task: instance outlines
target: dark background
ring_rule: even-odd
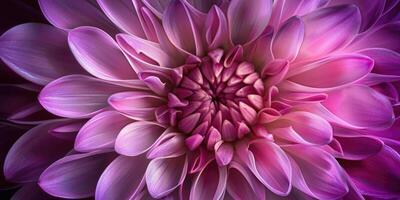
[[[0,0],[0,35],[9,29],[19,24],[31,22],[47,23],[44,17],[41,13],[40,9],[38,5],[37,0]],[[0,84],[5,83],[22,83],[26,81],[19,77],[7,68],[4,63],[0,60]],[[17,189],[5,189],[0,187],[0,199],[3,200],[10,199]],[[2,156],[0,156],[0,159],[4,159],[5,152],[1,152]],[[2,164],[1,166],[0,172],[3,173]],[[3,163],[3,160],[0,160],[0,163]]]

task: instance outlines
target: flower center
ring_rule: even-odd
[[[254,66],[250,63],[236,58],[232,58],[214,55],[215,52],[211,52],[208,56],[202,58],[198,63],[186,65],[183,69],[183,76],[178,86],[168,96],[168,106],[170,110],[171,120],[172,125],[174,125],[182,132],[190,135],[186,140],[186,144],[190,150],[194,150],[202,143],[206,144],[207,148],[212,149],[216,142],[222,141],[227,142],[233,142],[246,136],[251,132],[249,127],[256,122],[258,111],[264,107],[262,95],[264,92],[264,87],[258,73],[254,70]]]

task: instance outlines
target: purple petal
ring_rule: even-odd
[[[75,1],[61,0],[39,0],[39,4],[42,11],[44,15],[50,23],[59,28],[64,29],[71,29],[76,28],[82,26],[93,26],[114,34],[118,31],[114,26],[102,12],[97,3],[92,0]]]
[[[80,130],[76,138],[75,145],[74,149],[81,152],[89,152],[97,150],[113,149],[115,141],[118,135],[122,128],[133,121],[117,112],[113,111],[107,111],[98,114],[89,120]]]
[[[31,129],[17,140],[8,153],[4,165],[4,173],[6,178],[15,182],[28,182],[37,180],[40,174],[46,168],[52,163],[63,156],[73,148],[73,141],[61,139],[53,136],[48,132],[53,128],[59,126],[65,123],[67,121],[52,121],[54,122],[45,123]]]
[[[119,86],[108,84],[107,82],[87,76],[79,75],[69,75],[56,80],[47,85],[42,90],[38,98],[42,106],[48,111],[58,116],[74,118],[87,117],[92,116],[107,107],[107,100],[110,95],[127,89]]]
[[[51,200],[55,200],[58,198],[54,197],[53,197],[43,191],[36,182],[32,183],[25,184],[10,198],[13,200],[35,200],[42,199]]]
[[[171,1],[172,0],[143,0],[143,2],[158,18],[162,19],[164,11],[166,10]]]
[[[227,20],[223,12],[219,7],[215,6],[213,6],[209,12],[207,16],[206,22],[206,27],[205,35],[206,41],[210,49],[212,49],[220,47],[228,44],[228,29]]]
[[[155,143],[152,147],[150,151],[148,152],[147,157],[149,159],[161,158],[170,157],[177,157],[182,155],[185,154],[186,150],[184,140],[184,136],[180,133],[173,132],[161,136]]]
[[[134,198],[138,195],[140,191],[144,186],[144,175],[149,161],[143,156],[128,157],[124,156],[119,156],[112,162],[108,166],[104,171],[101,176],[97,184],[95,198],[101,200],[116,200]]]
[[[192,185],[190,191],[190,200],[218,199],[223,199],[226,186],[227,178],[227,171],[226,167],[219,167],[215,162],[211,162],[197,174],[195,178],[192,182]]]
[[[53,196],[64,198],[82,198],[94,196],[97,182],[102,172],[107,166],[116,156],[114,153],[110,153],[92,152],[93,153],[82,154],[78,154],[67,156],[57,161],[47,168],[41,175],[39,179],[39,184],[42,189]]]
[[[228,22],[230,30],[231,41],[235,44],[245,44],[252,41],[258,37],[263,31],[267,25],[269,21],[272,11],[272,0],[257,0],[249,2],[238,0],[232,0],[229,5],[227,13]]]
[[[140,22],[132,1],[133,0],[96,0],[103,11],[113,23],[126,32],[140,37],[145,38],[145,34],[144,33]]]
[[[68,49],[66,32],[45,24],[37,24],[31,23],[17,26],[9,30],[0,37],[0,58],[15,72],[26,79],[40,85],[44,85],[55,79],[65,75],[85,73],[73,57],[69,49]]]
[[[181,184],[182,184],[186,176],[187,169],[188,165],[188,161],[185,155],[184,156],[172,158],[161,158],[152,160],[149,164],[145,173],[147,188],[152,197],[159,198],[167,195],[175,189]]]
[[[277,33],[273,41],[272,49],[273,53],[275,59],[281,59],[294,60],[297,55],[303,41],[304,35],[304,24],[301,19],[297,17],[293,17],[287,21],[282,26]]]
[[[342,134],[338,136],[336,131],[335,134],[335,138],[340,144],[343,154],[343,158],[347,160],[362,160],[374,155],[378,154],[382,149],[384,145],[384,143],[380,140],[373,137],[360,135],[358,136],[346,135],[346,134],[345,130]]]
[[[238,163],[232,162],[229,169],[229,174],[227,184],[227,190],[230,195],[235,199],[265,199],[265,188],[249,170]]]
[[[132,156],[139,155],[149,150],[165,130],[162,126],[152,122],[140,121],[138,122],[134,122],[124,127],[118,135],[115,144],[115,151],[123,155]]]
[[[331,52],[349,43],[355,36],[358,33],[361,22],[361,18],[360,13],[357,7],[350,5],[343,6],[331,7],[317,10],[302,17],[305,25],[305,34],[303,43],[298,57],[303,59],[311,57],[315,58]]]
[[[68,37],[69,45],[76,58],[83,67],[91,74],[99,78],[107,80],[125,80],[137,78],[136,74],[130,65],[115,41],[106,33],[100,29],[92,27],[80,27],[70,31]]]
[[[216,144],[215,147],[215,155],[216,161],[219,166],[224,166],[228,165],[231,161],[233,157],[234,153],[234,146],[233,148],[232,144],[226,143],[222,143],[222,140],[221,142]]]

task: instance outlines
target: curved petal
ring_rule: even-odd
[[[290,61],[295,59],[299,51],[303,41],[304,35],[304,24],[300,18],[296,17],[293,17],[288,20],[282,26],[277,33],[273,41],[272,48],[273,54],[275,59],[286,59]]]
[[[359,85],[355,85],[336,91],[330,92],[328,95],[328,99],[321,104],[328,109],[332,113],[341,119],[347,122],[352,125],[360,127],[368,127],[374,129],[382,129],[390,127],[394,121],[394,116],[391,104],[383,95],[368,87]]]
[[[115,41],[106,33],[100,29],[93,27],[80,27],[69,31],[68,38],[69,45],[75,57],[86,71],[99,78],[107,80],[125,80],[138,78],[136,74],[130,65]]]
[[[188,166],[188,162],[187,157],[184,155],[180,157],[168,158],[161,158],[152,160],[149,164],[145,173],[147,188],[152,197],[157,198],[163,197],[169,194],[181,184],[182,184],[186,176]]]
[[[230,166],[227,184],[227,190],[230,195],[235,199],[265,199],[265,191],[264,187],[251,172],[240,164],[236,162],[232,162]]]
[[[397,166],[400,166],[400,158],[399,154],[389,147],[385,146],[379,154],[373,156],[363,160],[357,161],[346,161],[342,163],[347,172],[351,177],[353,181],[357,187],[363,194],[383,198],[395,198],[399,196],[400,192],[398,186],[399,181],[400,183],[400,173]]]
[[[251,1],[233,0],[230,1],[227,13],[228,23],[230,30],[230,34],[231,39],[234,44],[245,44],[252,41],[258,37],[262,33],[266,27],[269,21],[272,11],[272,0],[257,0]]]
[[[343,156],[342,158],[348,160],[362,160],[377,154],[381,151],[384,146],[384,143],[380,140],[376,138],[368,136],[360,135],[359,136],[347,135],[342,134],[338,137],[337,132],[335,132],[335,138],[340,144],[342,150]]]
[[[74,74],[79,74],[84,72],[72,55],[67,44],[67,34],[63,31],[48,25],[30,23],[20,25],[13,28],[4,33],[0,38],[0,58],[15,72],[26,79],[40,85],[45,85],[51,81],[65,75]]]
[[[259,180],[262,183],[270,190],[276,194],[285,196],[285,195],[289,194],[291,187],[291,182],[292,170],[289,164],[289,160],[285,153],[279,146],[272,142],[268,140],[264,139],[257,139],[248,143],[244,141],[240,145],[237,149],[237,152],[240,158],[247,166]]]
[[[228,37],[229,37],[227,20],[222,10],[217,6],[213,6],[208,13],[205,26],[206,27],[205,36],[206,41],[208,45],[209,49],[215,49],[221,47],[223,47],[228,44]]]
[[[14,194],[11,199],[14,200],[35,200],[42,199],[51,200],[55,200],[56,198],[51,196],[43,191],[37,184],[36,181],[35,183],[31,183],[25,184],[16,192]]]
[[[138,122],[134,122],[126,126],[121,130],[116,139],[115,146],[115,151],[123,155],[132,156],[136,156],[141,154],[145,152],[151,148],[164,131],[166,129],[161,126],[152,122],[140,121]]]
[[[38,183],[43,190],[52,195],[58,197],[76,199],[94,196],[97,182],[102,172],[107,166],[116,156],[114,153],[91,152],[93,153],[69,155],[55,162],[44,171],[41,175]]]
[[[298,111],[296,112],[291,112],[284,115],[280,118],[268,126],[271,128],[270,132],[278,137],[294,142],[301,143],[323,145],[328,144],[332,141],[333,133],[332,128],[329,122],[322,118],[317,115],[307,112]]]
[[[168,37],[175,46],[189,53],[200,55],[202,54],[203,48],[202,46],[198,28],[195,23],[190,14],[190,11],[182,1],[178,0],[173,0],[169,5],[165,11],[162,20],[164,28]]]
[[[100,113],[92,118],[80,129],[75,141],[74,149],[81,152],[89,152],[102,149],[113,149],[115,141],[118,135],[122,128],[133,121],[117,112],[113,111],[106,111],[101,113]]]
[[[109,97],[108,101],[111,106],[118,111],[122,112],[128,116],[133,119],[140,120],[151,120],[155,119],[155,110],[166,102],[162,97],[160,97],[148,92],[136,91],[134,92],[123,92],[114,94]]]
[[[101,176],[97,184],[95,196],[95,199],[102,200],[117,200],[135,198],[139,193],[144,186],[144,175],[149,161],[143,156],[128,157],[126,156],[119,156],[112,162],[108,166],[104,171]]]
[[[97,0],[98,4],[110,20],[121,29],[128,33],[144,38],[145,38],[145,35],[133,4],[131,0]]]
[[[304,39],[298,58],[304,59],[307,58],[313,58],[325,55],[349,43],[355,36],[358,33],[361,22],[361,17],[358,8],[353,5],[345,5],[343,6],[338,6],[319,9],[302,17],[305,27],[305,34]]]
[[[291,157],[290,161],[293,171],[293,185],[299,190],[318,199],[337,199],[345,195],[349,190],[347,185],[346,176],[344,171],[334,157],[324,151],[320,148],[302,145],[293,145],[284,147],[285,152],[289,153]]]
[[[147,159],[151,159],[169,157],[176,157],[186,153],[185,141],[185,137],[180,133],[173,132],[160,136],[160,137],[155,143],[150,150],[147,155]]]
[[[142,0],[145,5],[159,18],[162,19],[163,17],[164,12],[167,8],[171,1],[172,0]]]
[[[369,57],[374,60],[374,67],[372,71],[372,73],[380,74],[385,75],[393,75],[400,76],[400,70],[398,66],[400,66],[400,53],[396,52],[392,50],[381,48],[369,48],[371,49],[367,49],[360,51],[360,53]]]
[[[41,104],[46,110],[56,115],[64,117],[74,118],[89,117],[103,110],[107,105],[107,100],[110,95],[127,89],[119,86],[113,85],[101,80],[81,75],[72,75],[68,76],[65,76],[52,82],[42,89],[38,97]]]
[[[210,161],[196,176],[192,183],[192,187],[191,185],[189,200],[199,200],[210,199],[214,200],[223,199],[226,186],[227,178],[227,171],[226,167],[218,167],[217,162]]]
[[[297,67],[298,68],[293,67],[293,70],[288,73],[288,76],[290,76],[289,80],[301,85],[312,88],[324,89],[335,88],[347,85],[355,82],[365,77],[372,70],[374,63],[369,57],[364,56],[356,54],[348,54],[339,56],[329,57],[326,59],[308,65]]]
[[[5,160],[4,167],[4,174],[7,179],[16,182],[29,182],[37,180],[42,171],[48,167],[52,163],[63,156],[73,148],[73,141],[61,139],[54,136],[49,133],[51,129],[61,125],[69,121],[54,121],[52,122],[44,123],[31,129],[18,139],[10,149]]]
[[[68,0],[39,0],[39,4],[42,12],[49,22],[55,26],[62,29],[71,29],[82,26],[92,26],[97,27],[110,33],[114,34],[118,31],[114,26],[108,19],[101,11],[95,0],[70,1]]]

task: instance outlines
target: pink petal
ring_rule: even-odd
[[[382,149],[384,145],[384,143],[380,140],[376,138],[368,136],[361,135],[357,136],[343,135],[339,136],[335,135],[335,139],[340,143],[341,148],[343,152],[343,158],[347,160],[362,160],[374,155],[378,154]],[[347,132],[342,132],[345,133]]]
[[[92,116],[107,107],[107,99],[111,94],[125,90],[125,88],[116,85],[112,85],[108,83],[98,79],[87,76],[79,75],[68,75],[70,76],[65,76],[54,81],[47,85],[42,90],[38,98],[42,106],[48,111],[58,116],[74,118],[88,117]]]
[[[183,155],[186,151],[185,145],[184,142],[185,138],[184,137],[181,133],[172,132],[161,136],[154,145],[153,145],[151,149],[147,154],[147,158],[150,159],[160,158],[171,157],[177,157]]]
[[[188,161],[186,156],[180,156],[182,157],[168,158],[161,158],[153,160],[149,163],[148,167],[145,174],[146,182],[148,190],[151,196],[155,198],[159,198],[167,195],[175,189],[181,184],[182,184],[186,176],[187,169],[188,165]]]
[[[343,6],[331,7],[317,10],[302,17],[305,27],[305,34],[304,39],[298,58],[313,57],[313,58],[325,55],[349,43],[355,36],[358,33],[361,22],[361,17],[358,8],[353,5],[347,5]]]
[[[279,30],[273,41],[272,49],[273,53],[275,59],[282,59],[293,60],[297,55],[303,41],[304,35],[304,24],[301,19],[297,17],[293,17],[285,22]]]
[[[256,114],[256,112],[253,108],[246,104],[242,102],[239,103],[240,111],[243,117],[248,123],[253,124],[256,119],[257,112]]]
[[[109,35],[100,29],[92,27],[80,27],[70,31],[68,37],[69,45],[76,58],[83,67],[91,74],[99,78],[107,80],[125,80],[138,78],[136,74],[133,70],[116,43]]]
[[[95,198],[101,200],[114,200],[127,199],[132,198],[137,196],[140,191],[144,186],[144,175],[149,161],[144,156],[127,157],[121,155],[111,162],[101,175],[96,188]]]
[[[69,155],[55,162],[42,173],[38,183],[43,190],[52,195],[57,197],[74,199],[89,197],[94,195],[98,179],[103,171],[116,156],[114,153],[91,152],[93,153]]]
[[[257,179],[252,173],[252,172],[240,164],[236,162],[232,162],[229,169],[229,174],[227,184],[227,190],[230,195],[235,199],[265,199],[265,188]]]
[[[305,193],[318,199],[336,199],[345,195],[349,189],[346,182],[344,171],[334,157],[319,148],[302,145],[285,146],[284,149],[291,157],[291,163],[293,171],[293,185],[300,190]]]
[[[210,10],[207,17],[206,22],[206,30],[205,37],[208,45],[210,49],[214,49],[228,44],[228,29],[227,20],[223,12],[219,7],[215,6],[213,6]]]
[[[171,1],[172,0],[143,0],[143,2],[157,17],[161,19],[165,10],[166,10]]]
[[[90,0],[85,0],[77,2],[71,2],[67,0],[39,0],[39,4],[42,12],[49,22],[55,26],[62,29],[71,29],[76,28],[82,26],[90,26],[97,27],[110,33],[114,34],[118,31],[116,28],[101,11],[97,3]]]
[[[214,162],[209,162],[207,166],[200,171],[192,182],[189,200],[219,199],[223,199],[226,186],[227,178],[227,171],[226,167],[220,167]]]
[[[113,111],[107,111],[98,114],[89,120],[80,130],[76,138],[75,145],[74,149],[81,152],[89,152],[97,150],[106,149],[113,149],[114,147],[115,140],[118,134],[122,128],[133,121],[117,112]]]
[[[215,153],[216,161],[219,166],[224,166],[228,165],[231,161],[233,157],[234,151],[232,144],[226,143],[222,143],[222,140],[221,142],[216,144],[215,147]]]
[[[250,2],[243,1],[239,0],[232,0],[229,5],[227,13],[228,23],[230,29],[231,39],[234,44],[244,44],[252,41],[260,35],[268,24],[272,11],[272,0],[258,0]]]
[[[341,119],[347,122],[352,125],[359,127],[370,127],[374,129],[381,129],[386,128],[391,126],[394,120],[394,116],[391,104],[384,96],[372,89],[368,87],[359,85],[354,85],[348,87],[341,90],[335,91],[328,94],[328,99],[322,103],[329,111]]]
[[[165,129],[161,126],[155,123],[151,122],[141,121],[137,121],[139,122],[134,122],[126,126],[121,130],[116,139],[115,144],[115,151],[123,155],[132,156],[136,156],[141,154],[145,152],[151,148],[164,131]]]
[[[133,5],[132,0],[96,0],[103,11],[113,23],[126,32],[143,38],[145,37],[143,30],[135,9]]]
[[[67,42],[67,34],[63,31],[48,25],[42,24],[32,24],[24,24],[14,27],[3,34],[0,39],[0,58],[15,72],[26,79],[40,85],[44,85],[55,79],[65,75],[85,73],[71,54]]]
[[[268,140],[264,139],[258,139],[252,141],[249,143],[245,142],[241,143],[237,150],[238,154],[241,159],[259,180],[262,183],[270,190],[275,193],[279,195],[286,195],[290,192],[291,186],[291,179],[292,169],[288,164],[289,160],[284,151],[277,145]]]
[[[50,134],[50,130],[69,121],[54,121],[52,122],[44,123],[31,129],[18,139],[10,149],[4,162],[4,174],[7,179],[16,182],[29,182],[37,180],[42,171],[48,167],[52,163],[63,156],[73,148],[73,141],[58,138]]]
[[[109,97],[108,101],[111,106],[115,109],[129,116],[130,118],[138,120],[151,120],[155,118],[154,112],[157,108],[165,103],[163,98],[148,92],[138,91],[132,92],[123,92],[114,94]]]

